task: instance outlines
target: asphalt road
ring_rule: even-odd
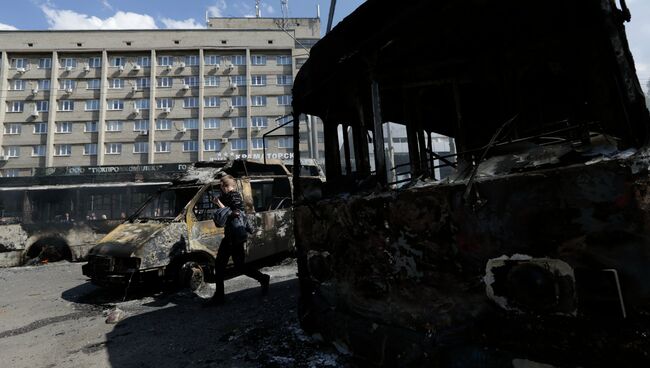
[[[123,302],[123,293],[110,293],[89,283],[81,272],[81,264],[63,262],[41,266],[0,269],[0,367],[7,367],[224,367],[352,367],[348,357],[331,346],[320,341],[319,336],[306,336],[299,327],[296,316],[296,307],[298,293],[295,262],[289,261],[261,270],[272,275],[269,296],[261,297],[258,283],[245,277],[237,277],[226,282],[227,304],[216,308],[201,308],[203,298],[211,296],[212,288],[208,285],[196,294],[186,291],[170,294],[148,291],[130,292]],[[116,308],[123,310],[126,316],[116,324],[106,324],[106,316]]]

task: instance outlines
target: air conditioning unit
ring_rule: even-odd
[[[234,111],[234,106],[230,105],[228,108],[228,109],[230,112]]]
[[[38,117],[39,115],[39,111],[35,109],[34,109],[30,115],[33,117]]]
[[[261,128],[257,126],[253,126],[252,129],[253,132],[258,132],[262,129]]]
[[[235,132],[236,130],[236,128],[235,127],[231,127],[230,130],[231,132]]]
[[[26,72],[26,68],[22,67],[18,67],[20,68],[16,68],[17,72],[20,73],[24,73]]]
[[[8,156],[2,155],[0,155],[0,161],[2,161],[3,162],[8,160]]]
[[[166,70],[172,70],[172,65],[167,65],[166,68]]]
[[[229,70],[229,71],[234,69],[234,65],[232,64],[228,64],[227,66],[227,70]]]
[[[164,113],[168,113],[167,114],[171,112],[171,107],[165,107],[164,109]]]
[[[187,130],[187,128],[183,126],[184,127],[182,127],[178,130],[182,133],[185,133]]]
[[[132,89],[133,92],[136,92],[138,89],[137,85],[133,85],[131,89]]]
[[[73,67],[71,66],[66,66],[65,69],[66,72],[69,72],[73,70]]]
[[[136,107],[134,109],[134,113],[137,114],[141,113],[140,112],[140,108]]]
[[[36,96],[38,94],[39,90],[38,88],[34,88],[33,90],[32,88],[32,95]]]
[[[237,83],[231,83],[229,87],[234,90],[235,89],[238,87]]]
[[[190,85],[186,84],[184,84],[182,88],[184,90],[188,90],[190,89]]]
[[[71,88],[66,88],[65,91],[67,94],[71,94],[73,91],[73,89]]]
[[[186,63],[184,62],[182,62],[179,64],[180,68],[185,68],[186,67]]]
[[[148,135],[148,130],[142,130],[138,132],[138,135]]]
[[[225,143],[224,144],[228,143],[228,138],[221,138],[221,143]]]
[[[141,66],[137,64],[135,64],[133,70],[135,70],[137,71],[141,70]]]
[[[91,71],[90,70],[90,66],[89,65],[85,65],[84,67],[84,71],[87,72]]]
[[[125,69],[123,65],[120,65],[118,68],[119,71],[124,71],[124,69]]]
[[[214,65],[214,69],[219,70],[220,69],[220,65],[216,64],[218,65]]]

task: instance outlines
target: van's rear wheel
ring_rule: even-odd
[[[199,263],[193,261],[189,261],[184,263],[181,267],[179,274],[179,283],[182,288],[187,287],[192,291],[196,291],[204,285],[204,273],[203,269]]]

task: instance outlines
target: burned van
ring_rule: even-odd
[[[230,174],[236,178],[238,189],[243,194],[246,214],[254,222],[255,233],[250,236],[246,246],[246,262],[252,262],[293,250],[291,180],[286,167],[280,163],[265,164],[238,160],[226,163],[197,163],[171,185],[162,188],[125,221],[99,241],[89,252],[88,263],[83,266],[83,274],[91,278],[93,283],[104,286],[130,284],[158,280],[167,280],[196,288],[204,280],[210,281],[214,273],[214,261],[220,243],[224,235],[223,229],[215,226],[213,217],[216,207],[211,200],[220,195],[219,176]]]

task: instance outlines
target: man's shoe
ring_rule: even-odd
[[[268,293],[270,281],[270,276],[266,274],[265,274],[260,282],[261,286],[261,292],[263,296],[266,296]]]

